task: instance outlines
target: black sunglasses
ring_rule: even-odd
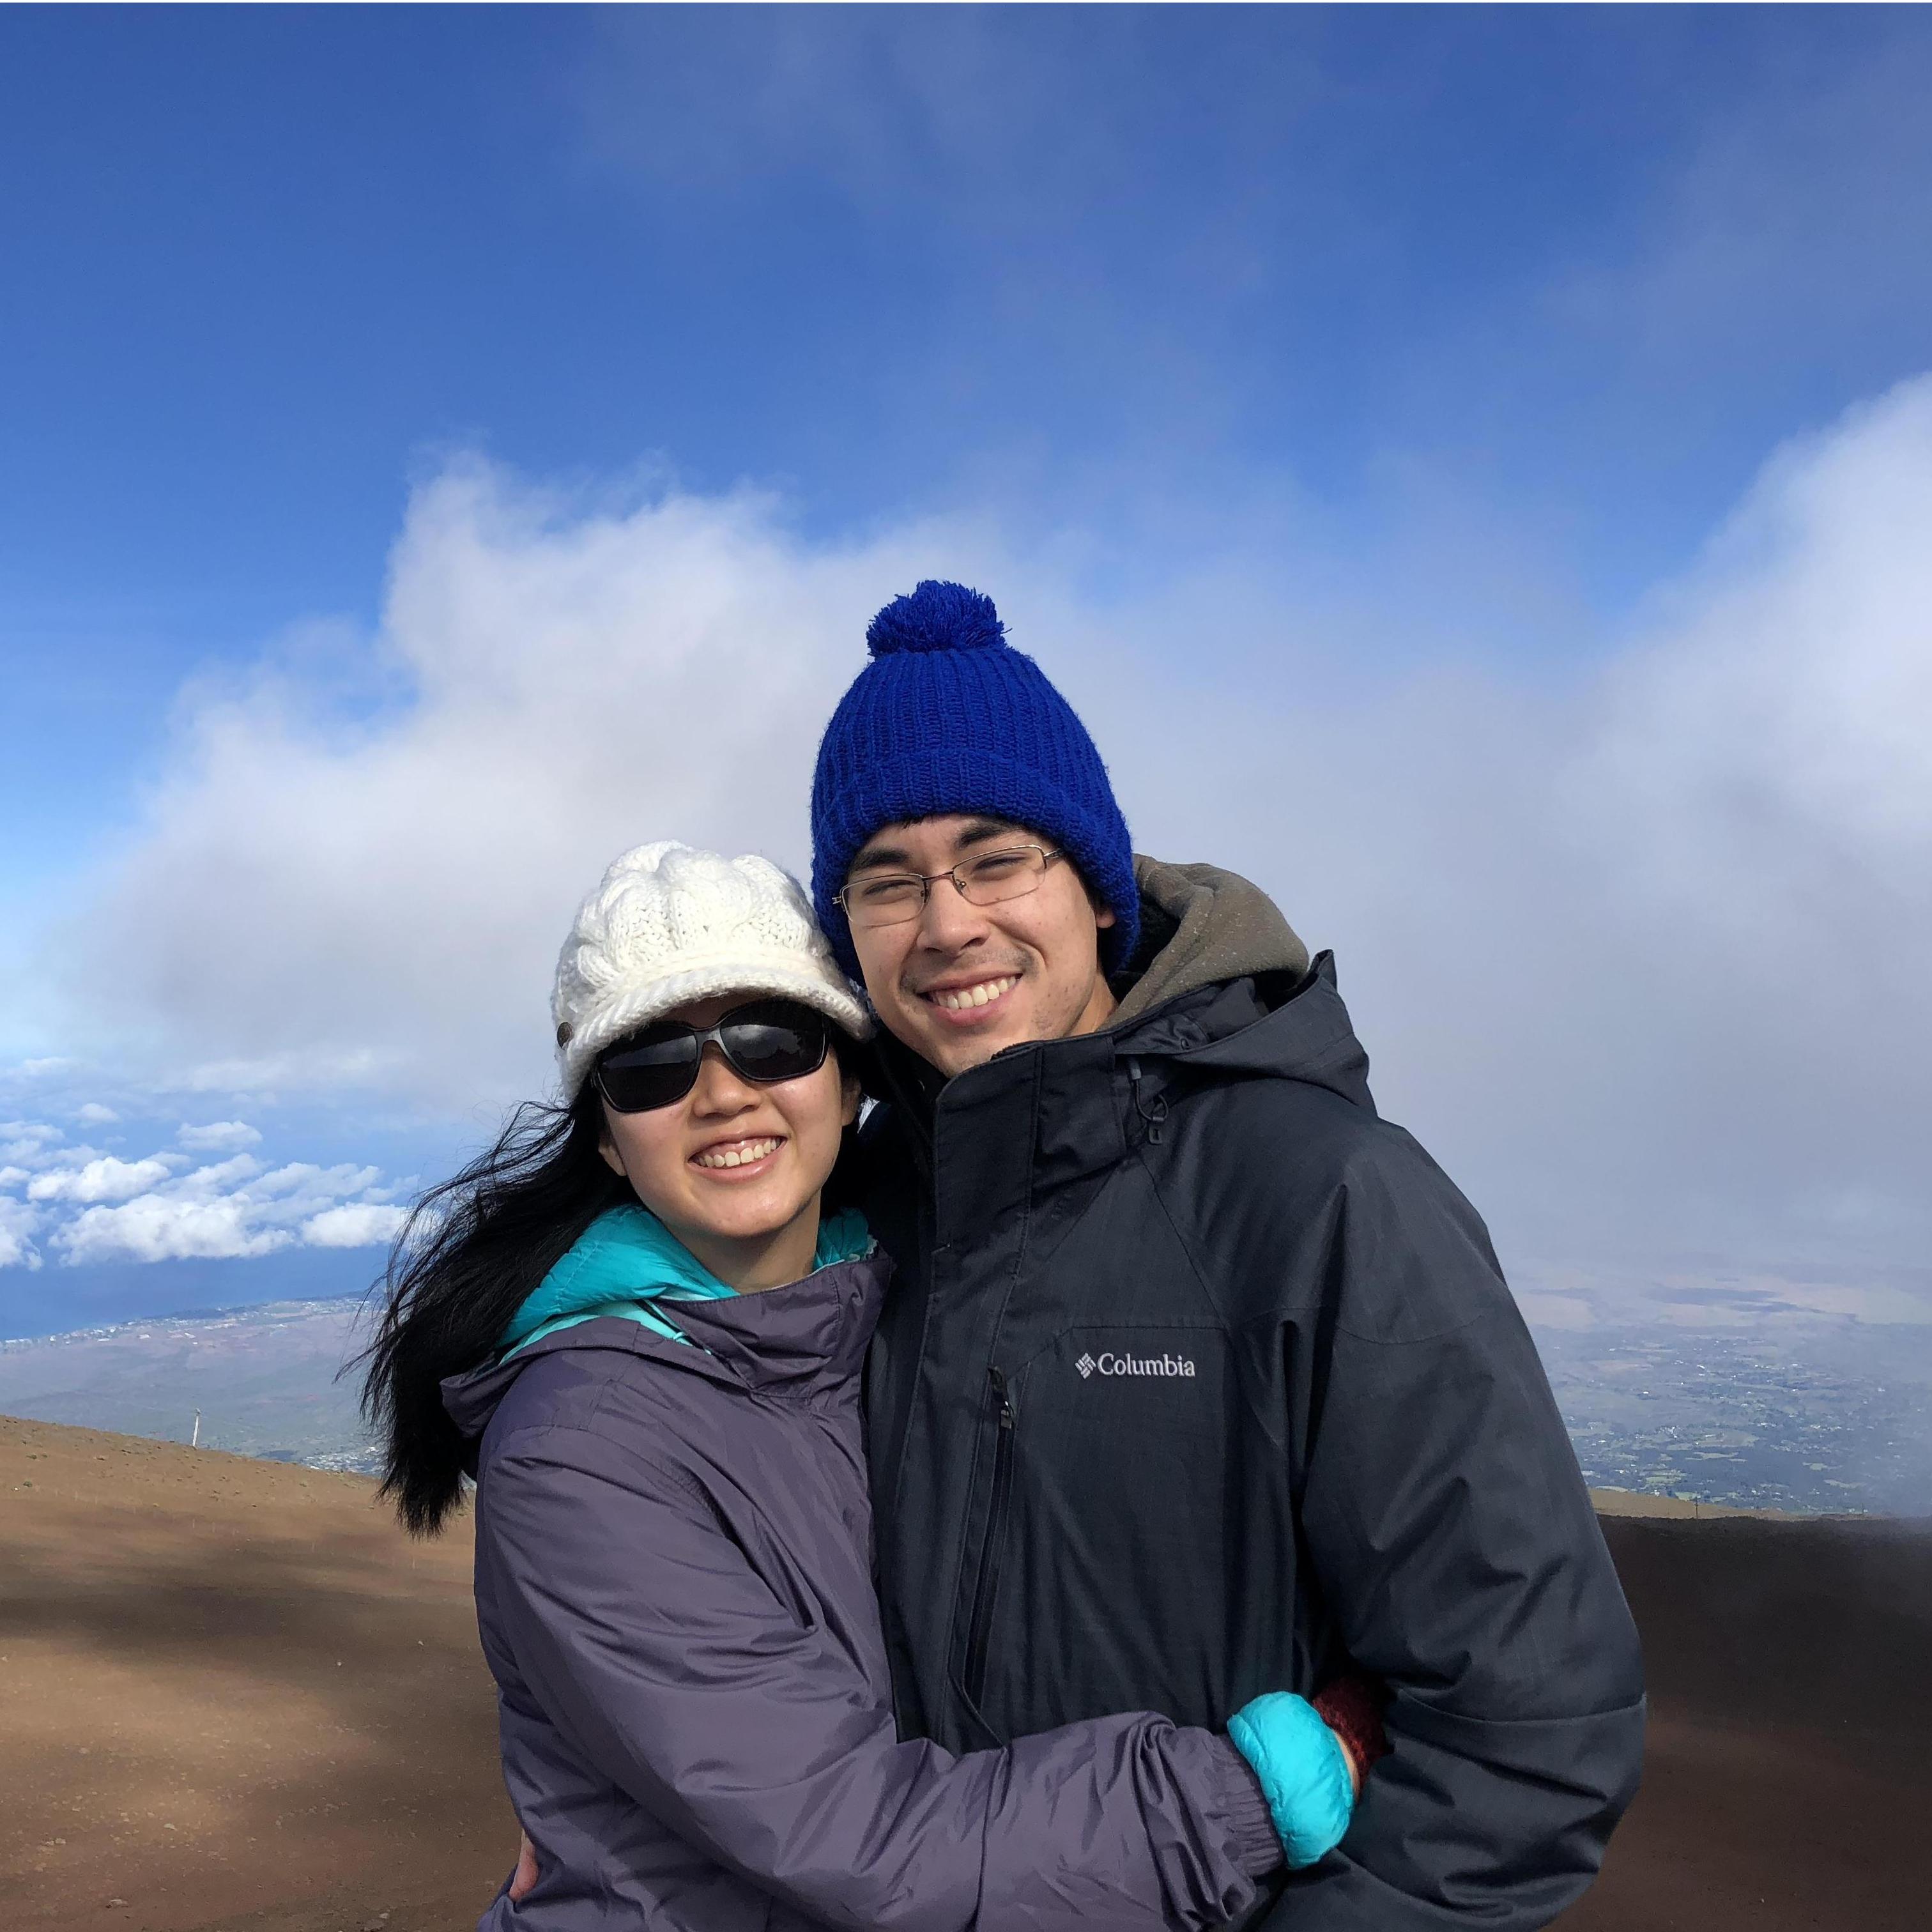
[[[814,1072],[824,1064],[830,1045],[830,1022],[820,1012],[797,1001],[773,997],[734,1007],[706,1030],[668,1020],[656,1023],[619,1044],[597,1061],[594,1074],[602,1098],[614,1112],[628,1114],[654,1110],[681,1100],[695,1086],[706,1045],[715,1043],[730,1066],[746,1080],[767,1084],[790,1081]]]

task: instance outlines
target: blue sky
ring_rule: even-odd
[[[1261,691],[1291,731],[1366,735],[1337,772],[1360,826],[1414,778],[1414,720],[1469,705],[1468,744],[1576,737],[1565,778],[1616,753],[1619,698],[1659,626],[1723,602],[1711,548],[1787,451],[1932,368],[1932,26],[1921,9],[20,9],[0,11],[0,813],[15,830],[0,858],[0,1055],[65,1066],[11,1078],[6,1105],[99,1154],[168,1155],[182,1120],[244,1117],[265,1134],[259,1160],[380,1168],[377,1192],[444,1158],[524,1063],[493,1043],[464,1091],[464,1035],[440,1036],[438,1076],[392,1076],[372,1006],[332,1006],[345,967],[251,1022],[241,1087],[227,1089],[217,1009],[249,1003],[194,946],[206,916],[146,944],[158,905],[190,905],[167,800],[213,823],[211,732],[330,746],[289,812],[330,817],[371,774],[340,748],[357,732],[429,732],[435,626],[394,588],[486,552],[539,630],[544,566],[578,568],[602,518],[648,549],[638,506],[680,501],[718,544],[746,488],[772,590],[848,638],[905,570],[1004,568],[1007,613],[1120,736],[1111,754],[1142,814],[1308,892],[1388,1014],[1395,1080],[1442,1030],[1396,911],[1377,911],[1297,850],[1293,813],[1233,834],[1143,773],[1177,757],[1119,692],[1144,678],[1202,744],[1231,698]],[[95,1280],[100,1306],[248,1298],[315,1257],[296,1237],[250,1259],[132,1264]],[[1699,1044],[1714,1122],[1726,1071],[1766,1058],[1721,993],[1766,896],[1690,946],[1710,1001],[1674,1022]],[[1479,756],[1444,770],[1474,836],[1404,896],[1411,914],[1449,868],[1459,904],[1534,903],[1540,874],[1482,856],[1520,801],[1474,805]],[[1750,1143],[1676,1219],[1721,1255],[1797,1154]],[[1506,1186],[1510,1134],[1471,1130],[1452,1095],[1474,1063],[1442,1060],[1405,1098]],[[1884,830],[1868,895],[1832,913],[1904,960],[1920,930],[1884,922],[1922,848]],[[1853,1223],[1880,1255],[1905,1251],[1883,1175],[1865,1210],[1845,1176],[1792,1254]],[[21,1332],[82,1275],[0,1269],[0,1330]],[[1614,1189],[1536,1233],[1558,1260],[1628,1214]],[[801,684],[796,738],[855,664],[848,650]],[[634,834],[741,832],[730,801]],[[1821,1068],[1817,1106],[1870,1112],[1870,1091]],[[138,952],[124,990],[97,957],[106,931]],[[569,862],[628,842],[632,828],[590,825]],[[1573,1166],[1616,1141],[1609,1114],[1570,1150]],[[572,878],[530,900],[542,920],[590,882]],[[1376,832],[1414,850],[1430,806]],[[280,1033],[318,1058],[262,1070]],[[796,863],[799,832],[741,831]],[[585,580],[578,632],[606,608]]]

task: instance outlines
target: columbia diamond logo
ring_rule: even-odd
[[[1083,1354],[1075,1365],[1078,1373],[1083,1379],[1088,1378],[1094,1372],[1096,1365],[1093,1357],[1089,1354]]]

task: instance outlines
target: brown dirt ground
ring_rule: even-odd
[[[160,1932],[221,1926],[336,1932],[382,1922],[384,1932],[472,1925],[513,1857],[517,1833],[497,1772],[493,1690],[475,1639],[467,1526],[434,1546],[412,1545],[374,1504],[368,1480],[71,1428],[0,1419],[0,1886],[10,1928]]]
[[[366,1480],[0,1417],[0,1884],[10,1926],[41,1932],[438,1932],[472,1926],[511,1860],[516,1833],[496,1771],[492,1691],[474,1639],[466,1522],[438,1546],[412,1545],[374,1504]],[[1918,1932],[1932,1922],[1932,1774],[1921,1744],[1932,1732],[1932,1533],[1894,1525],[1610,1515],[1604,1525],[1646,1642],[1654,1712],[1647,1778],[1596,1888],[1562,1922],[1565,1932]]]
[[[1909,1932],[1932,1928],[1932,1524],[1766,1517],[1684,1521],[1605,1516],[1603,1526],[1644,1640],[1652,1717],[1643,1788],[1616,1837],[1598,1885],[1560,1922],[1565,1932]]]

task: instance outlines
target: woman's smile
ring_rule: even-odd
[[[769,1171],[781,1150],[788,1144],[784,1136],[765,1135],[752,1137],[742,1137],[712,1143],[692,1156],[691,1162],[710,1177],[736,1180],[752,1178]]]

